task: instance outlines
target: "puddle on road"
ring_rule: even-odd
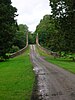
[[[35,89],[37,91],[35,95],[36,95],[35,99],[31,99],[31,100],[49,100],[49,91],[48,91],[48,85],[47,84],[48,83],[46,77],[47,73],[46,73],[43,68],[38,67],[38,66],[34,67],[34,69],[33,70],[34,70],[37,77],[36,77],[37,79],[36,79],[37,80],[37,86],[35,88],[37,88]],[[36,99],[36,97],[38,97],[38,99]],[[36,89],[37,89],[37,90]]]
[[[36,75],[46,75],[47,74],[42,68],[38,68],[37,66],[33,68],[35,69],[32,70],[34,70]]]

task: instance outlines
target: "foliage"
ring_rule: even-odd
[[[35,44],[36,38],[36,34],[34,33],[29,32],[28,37],[28,43],[31,44]]]
[[[17,23],[15,19],[13,18],[17,16],[17,14],[16,16],[17,9],[11,5],[11,0],[1,0],[0,3],[0,59],[1,57],[6,59],[7,57],[6,58],[6,53],[8,53],[12,45],[13,38],[14,38],[17,27]]]
[[[70,53],[74,53],[75,51],[75,1],[73,0],[48,0],[50,1],[50,5],[52,9],[52,11],[51,15],[45,15],[36,28],[36,34],[37,32],[39,36],[39,40],[40,44],[49,49],[53,51],[59,52],[61,56],[61,52],[64,52],[65,54]]]
[[[13,45],[17,46],[21,49],[26,46],[26,35],[28,31],[28,29],[27,25],[20,24],[19,26],[19,30],[17,31],[15,36],[13,40]]]
[[[58,26],[58,28],[63,39],[62,40],[60,43],[61,45],[64,44],[63,47],[62,49],[61,47],[61,51],[63,51],[67,53],[68,52],[73,52],[71,53],[75,52],[75,1],[73,0],[50,0],[50,6],[52,7],[52,11],[53,17],[56,21]],[[61,41],[61,38],[60,39]]]
[[[51,15],[45,15],[41,21],[40,22],[36,29],[36,33],[38,33],[39,37],[39,41],[42,46],[43,44],[43,46],[53,50],[57,49],[54,47],[57,41],[58,40],[54,37],[58,35],[57,34],[58,30],[56,29],[54,20]]]
[[[13,53],[18,51],[19,49],[19,47],[18,46],[14,46],[14,44],[10,50],[10,53]]]

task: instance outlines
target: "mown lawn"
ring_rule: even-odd
[[[37,52],[38,51],[40,55],[45,57],[45,61],[46,59],[47,61],[59,66],[60,67],[65,69],[75,74],[75,62],[73,61],[71,60],[73,59],[67,58],[56,58],[56,59],[52,56],[47,54],[43,51],[41,49],[37,48]]]
[[[32,69],[32,65],[30,61],[29,52],[29,50],[25,50],[27,51],[23,54],[15,58],[9,60],[5,62],[0,62],[0,100],[30,100],[31,94],[32,94],[32,90],[34,82],[34,73]]]

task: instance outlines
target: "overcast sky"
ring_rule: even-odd
[[[50,14],[51,10],[50,6],[49,5],[49,0],[10,0],[12,1],[12,5],[18,9],[18,12],[16,12],[20,15],[17,17],[17,20],[18,24],[25,24],[29,27],[29,31],[33,31],[31,32],[35,31],[36,27],[39,23],[41,19],[42,19],[44,15],[49,14]]]

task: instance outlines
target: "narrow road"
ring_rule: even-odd
[[[38,84],[37,82],[38,86],[38,94],[37,94],[39,98],[38,100],[75,100],[75,75],[61,68],[57,67],[57,66],[47,62],[48,61],[46,61],[41,57],[39,55],[36,51],[36,47],[35,45],[31,45],[30,48],[31,52],[30,57],[31,55],[32,64],[33,62],[34,70],[35,72],[38,77]]]

